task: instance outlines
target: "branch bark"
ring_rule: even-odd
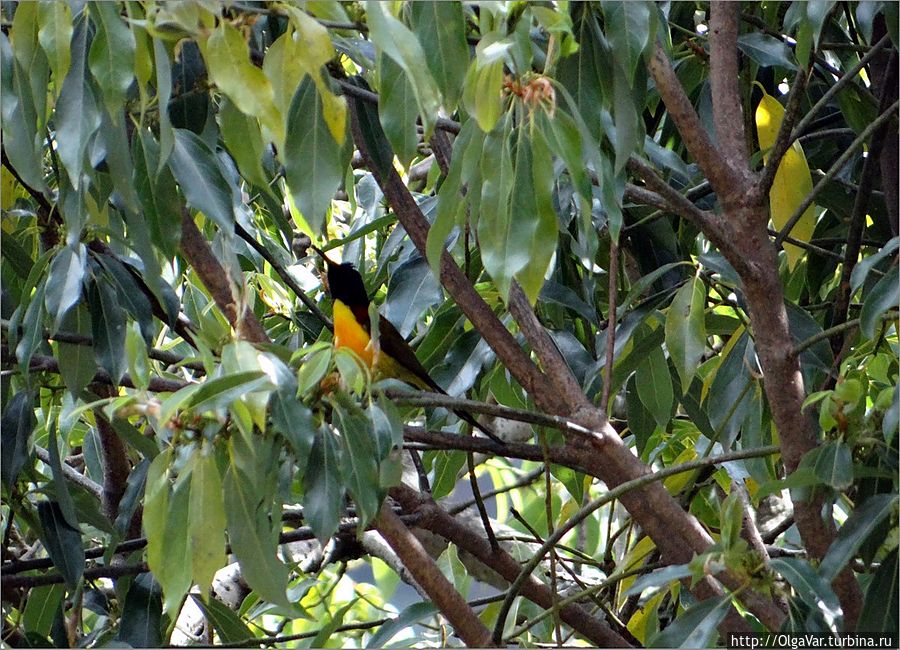
[[[441,572],[418,540],[385,501],[376,520],[376,527],[413,576],[417,584],[423,588],[441,612],[450,622],[461,639],[470,647],[489,647],[490,633],[465,600]]]
[[[253,343],[269,343],[270,339],[253,312],[246,305],[241,313],[239,304],[235,301],[230,282],[225,271],[213,253],[206,238],[200,232],[189,212],[185,209],[182,214],[181,250],[187,260],[195,270],[203,283],[239,337]]]
[[[713,103],[712,107],[717,139],[723,155],[729,167],[737,173],[747,174],[750,170],[739,80],[739,74],[737,40],[739,32],[740,3],[718,0],[711,3],[710,26],[710,79]]]

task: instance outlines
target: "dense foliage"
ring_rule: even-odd
[[[897,634],[898,267],[897,4],[890,2],[697,3],[353,2],[4,2],[2,6],[2,569],[3,641],[14,646],[215,645],[410,646],[537,644],[709,646],[738,633]],[[330,304],[310,242],[361,270],[374,304],[416,348],[417,356],[450,396],[419,393],[332,344]],[[483,438],[452,413],[466,407],[506,442]]]

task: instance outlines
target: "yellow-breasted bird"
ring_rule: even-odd
[[[377,371],[381,376],[399,379],[418,388],[431,390],[446,395],[446,391],[436,383],[418,359],[410,346],[393,324],[383,316],[379,314],[378,333],[378,351],[371,339],[371,325],[369,311],[370,301],[361,274],[351,263],[338,263],[333,261],[320,249],[313,245],[312,249],[325,261],[327,268],[326,282],[328,291],[333,301],[334,346],[350,348],[371,368]],[[455,414],[497,442],[504,443],[495,434],[479,423],[469,413],[454,410]]]

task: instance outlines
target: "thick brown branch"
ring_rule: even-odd
[[[674,71],[661,45],[657,44],[648,65],[650,73],[671,117],[682,136],[683,141],[689,152],[697,162],[712,185],[721,202],[726,206],[742,196],[745,183],[744,177],[733,170],[712,142],[703,127],[695,110]]]
[[[739,80],[739,73],[737,40],[739,32],[740,3],[718,0],[711,3],[710,26],[710,79],[713,102],[713,117],[718,142],[723,155],[729,166],[737,173],[746,174],[749,170],[749,163]]]
[[[536,397],[553,395],[553,390],[549,381],[519,346],[515,339],[493,312],[448,253],[444,252],[441,259],[440,280],[460,308],[496,353],[498,357],[528,393]],[[396,171],[392,167],[384,177],[373,162],[373,154],[361,132],[358,114],[360,107],[354,102],[350,102],[353,134],[356,144],[373,173],[387,200],[418,250],[425,255],[429,225],[420,208]]]
[[[185,257],[197,273],[204,285],[239,337],[254,343],[267,343],[271,340],[248,305],[239,314],[239,304],[235,301],[228,276],[187,210],[183,210],[182,225],[181,248]]]
[[[444,616],[448,619],[456,632],[467,646],[476,648],[489,646],[490,633],[462,596],[441,572],[418,540],[385,502],[376,520],[376,527],[413,576],[416,581],[425,591]]]

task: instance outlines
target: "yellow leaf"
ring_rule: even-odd
[[[810,171],[802,148],[799,142],[795,141],[785,154],[780,163],[769,194],[770,202],[770,215],[774,228],[781,231],[795,211],[812,191],[813,186]],[[758,106],[755,115],[757,133],[764,160],[768,160],[770,149],[774,144],[784,116],[784,109],[776,99],[763,91],[763,97]],[[794,239],[807,242],[811,239],[815,228],[815,205],[811,204],[804,212],[789,234]],[[792,271],[805,254],[804,249],[792,244],[784,244],[789,267]]]

